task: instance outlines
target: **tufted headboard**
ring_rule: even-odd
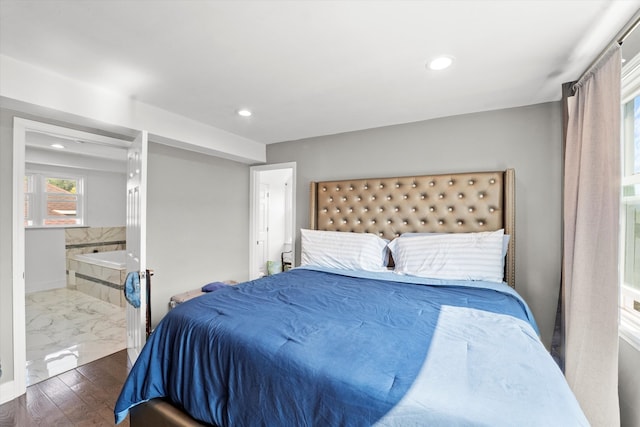
[[[311,182],[310,207],[310,228],[320,230],[374,233],[390,240],[406,232],[434,232],[445,233],[491,231],[504,228],[506,234],[511,235],[505,263],[505,280],[510,286],[515,287],[515,172],[513,168],[506,171],[463,173],[385,178],[358,179],[334,181]]]

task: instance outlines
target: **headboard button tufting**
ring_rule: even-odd
[[[472,232],[496,230],[502,228],[514,234],[514,176],[511,170],[504,172],[480,172],[402,177],[339,180],[314,183],[314,196],[311,200],[312,210],[312,226],[323,230],[365,232],[379,234],[384,238],[393,239],[394,235],[409,232]],[[513,285],[514,277],[513,245],[510,245],[506,263],[509,283]]]

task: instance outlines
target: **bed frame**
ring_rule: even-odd
[[[508,169],[504,171],[463,173],[432,175],[311,182],[310,205],[310,228],[319,230],[375,233],[390,240],[406,232],[433,232],[446,233],[492,231],[503,228],[510,238],[505,264],[505,280],[511,287],[515,287],[515,169]],[[190,426],[206,426],[163,399],[154,399],[131,408],[130,425],[167,427]]]

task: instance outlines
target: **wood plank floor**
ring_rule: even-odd
[[[0,427],[61,426],[114,426],[113,408],[129,370],[126,349],[28,387],[26,394],[0,406]],[[128,418],[118,426],[130,426]]]

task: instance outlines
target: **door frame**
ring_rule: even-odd
[[[14,117],[13,122],[13,162],[12,185],[12,291],[13,295],[12,302],[13,317],[12,321],[13,341],[13,380],[0,384],[0,404],[10,401],[26,392],[26,335],[25,290],[25,238],[24,215],[24,178],[25,172],[27,132],[35,132],[44,133],[72,140],[81,140],[92,143],[111,145],[126,148],[132,143],[125,140],[105,136],[26,119]]]
[[[291,230],[292,242],[293,264],[295,265],[296,218],[296,162],[288,162],[284,163],[270,164],[250,167],[250,221],[249,244],[249,281],[258,277],[258,272],[254,270],[254,265],[257,255],[255,242],[257,238],[259,208],[260,186],[260,173],[265,171],[282,170],[291,170],[292,174],[291,203]]]

